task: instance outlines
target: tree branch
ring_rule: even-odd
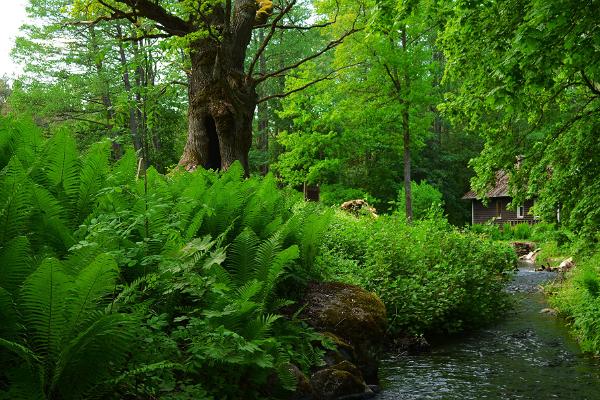
[[[255,67],[262,54],[265,50],[268,44],[272,38],[276,30],[277,23],[291,10],[297,1],[298,0],[293,0],[278,14],[270,25],[270,30],[264,39],[256,53],[249,67],[248,71],[247,76],[252,76]]]
[[[357,29],[353,27],[353,28],[346,32],[339,38],[328,43],[324,48],[317,52],[291,65],[284,67],[279,70],[266,74],[262,75],[255,79],[255,84],[259,84],[267,79],[280,76],[284,74],[288,71],[297,68],[305,63],[314,59],[318,57],[341,44],[348,37],[353,34],[362,30],[363,29]]]
[[[581,74],[583,78],[586,85],[596,96],[600,96],[600,86],[597,82],[593,82],[585,73],[583,69],[582,68],[581,73]]]
[[[322,81],[333,79],[331,76],[342,70],[354,67],[359,65],[363,63],[356,63],[354,64],[348,65],[334,70],[324,76],[309,82],[299,87],[283,93],[271,95],[265,97],[258,100],[257,104],[273,99],[278,98],[284,98],[294,93],[299,92]]]
[[[172,35],[165,33],[152,34],[146,33],[148,34],[143,34],[139,36],[127,37],[120,38],[119,40],[123,41],[127,41],[131,42],[132,41],[136,41],[144,39],[153,39],[168,38],[172,36]]]
[[[176,36],[184,36],[192,31],[190,24],[182,19],[168,12],[156,3],[150,0],[114,0],[119,3],[123,4],[131,8],[136,15],[144,17],[156,22],[159,29]],[[107,4],[100,0],[105,7]]]

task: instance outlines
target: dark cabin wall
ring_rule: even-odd
[[[529,200],[524,204],[525,208],[525,213],[524,218],[517,218],[517,214],[516,210],[508,210],[507,205],[511,202],[511,197],[502,197],[500,198],[494,198],[490,199],[488,205],[484,206],[480,200],[472,200],[473,211],[473,223],[478,224],[482,224],[494,219],[493,222],[500,225],[507,223],[528,223],[532,224],[537,222],[532,214],[529,214],[529,211],[533,205],[533,201]]]

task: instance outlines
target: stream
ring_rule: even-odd
[[[515,299],[515,307],[505,318],[494,326],[435,345],[430,353],[415,355],[390,357],[383,361],[380,371],[382,391],[375,399],[379,400],[404,399],[554,399],[591,400],[600,399],[600,361],[583,354],[562,321],[551,315],[539,312],[548,306],[538,289],[539,285],[556,277],[552,272],[535,272],[531,265],[522,264],[512,282],[508,284],[507,289]]]

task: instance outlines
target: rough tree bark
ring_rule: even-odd
[[[248,154],[252,139],[252,120],[258,99],[254,82],[244,74],[244,64],[247,48],[250,41],[257,11],[257,0],[246,0],[235,2],[233,18],[229,19],[223,10],[217,9],[213,12],[210,26],[224,26],[221,42],[210,36],[206,38],[194,41],[190,44],[191,68],[189,83],[188,139],[179,164],[188,170],[192,170],[200,166],[213,169],[226,169],[238,159],[248,174]]]

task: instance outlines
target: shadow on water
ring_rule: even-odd
[[[547,307],[542,294],[538,292],[539,285],[554,278],[555,274],[547,272],[535,272],[530,265],[521,265],[513,281],[506,288],[515,298],[515,307],[504,320],[492,327],[434,347],[431,353],[419,355],[391,357],[383,362],[381,370],[382,392],[377,396],[377,400],[400,399],[556,399],[591,400],[600,399],[600,362],[582,354],[561,320],[539,311]]]

